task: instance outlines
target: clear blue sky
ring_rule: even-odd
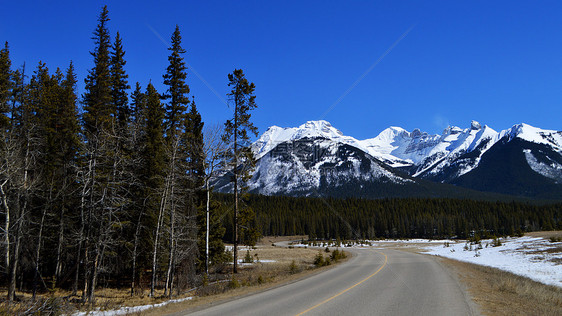
[[[372,137],[388,126],[400,126],[409,130],[416,128],[439,134],[448,124],[467,128],[471,120],[477,120],[498,130],[523,122],[544,128],[562,130],[562,2],[558,1],[340,1],[161,1],[107,1],[110,17],[109,28],[113,37],[118,30],[123,39],[131,85],[138,81],[145,87],[150,79],[162,93],[162,76],[167,65],[167,48],[151,28],[168,41],[177,23],[181,29],[186,62],[190,65],[188,81],[205,123],[223,123],[230,115],[229,108],[191,71],[195,69],[224,100],[227,90],[227,74],[238,68],[244,69],[248,79],[255,83],[258,107],[252,116],[261,133],[270,125],[286,127],[299,125],[308,120],[326,119],[346,134],[362,139]],[[0,12],[0,40],[9,42],[14,67],[26,62],[28,70],[35,68],[39,60],[46,62],[49,69],[66,68],[71,59],[78,71],[81,94],[86,71],[93,66],[90,52],[94,45],[91,39],[103,1],[5,1]],[[339,102],[326,114],[327,110],[411,27],[410,32]]]

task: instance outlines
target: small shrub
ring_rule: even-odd
[[[555,242],[560,242],[562,241],[562,237],[560,236],[552,236],[549,238],[550,242],[554,243]]]
[[[289,266],[289,272],[290,274],[294,274],[298,273],[298,268],[294,260],[293,260]]]
[[[450,242],[445,242],[444,244],[444,248],[446,248],[450,247]]]
[[[502,245],[500,238],[494,238],[492,242],[492,246],[494,247],[498,247]]]
[[[326,264],[322,252],[318,251],[320,252],[315,256],[314,261],[314,265],[318,267],[324,266]]]
[[[235,289],[240,287],[241,286],[238,280],[234,277],[232,277],[232,278],[228,284],[228,287],[232,289]]]
[[[203,286],[207,286],[209,282],[208,281],[208,275],[206,273],[203,275],[202,284]]]
[[[263,277],[261,276],[263,275],[259,275],[257,279],[257,283],[260,284],[266,283],[265,282],[265,281]]]
[[[338,260],[346,258],[347,256],[343,250],[341,250],[335,249],[332,253],[330,257],[331,261],[337,262]]]
[[[246,254],[243,261],[245,263],[253,263],[253,260],[249,250],[247,250]]]
[[[330,251],[329,247],[326,247],[325,250],[326,253],[330,253]]]

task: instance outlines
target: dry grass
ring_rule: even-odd
[[[278,261],[274,263],[266,263],[254,265],[250,267],[245,266],[241,266],[236,277],[241,286],[240,288],[230,289],[228,283],[224,283],[203,289],[197,292],[197,296],[192,300],[174,304],[170,304],[163,307],[142,313],[142,315],[181,315],[208,307],[212,305],[221,303],[296,281],[312,274],[316,274],[333,266],[318,268],[314,268],[312,263],[316,254],[318,253],[319,249],[292,248],[272,247],[268,240],[250,251],[252,258],[256,252],[261,261],[262,259]],[[292,271],[291,265],[294,260],[297,271]],[[300,235],[299,238],[277,240],[274,242],[300,239]],[[240,258],[244,257],[246,250],[240,251]],[[263,282],[259,282],[260,278]]]
[[[268,236],[264,237],[259,241],[257,245],[271,245],[272,243],[276,243],[285,241],[304,240],[308,240],[308,236],[306,235],[295,235],[293,236]]]
[[[487,315],[562,315],[562,289],[557,287],[545,285],[520,276],[493,268],[442,258],[441,260],[458,274],[461,280],[467,287],[475,303],[479,305],[483,313]]]
[[[163,290],[156,290],[156,298],[150,298],[148,289],[139,295],[131,297],[128,289],[103,288],[96,291],[96,301],[95,306],[81,305],[79,296],[72,296],[70,291],[55,290],[55,292],[38,294],[36,301],[32,301],[31,293],[21,292],[17,292],[17,301],[9,305],[4,301],[0,303],[0,315],[22,315],[37,314],[56,315],[69,313],[73,311],[77,308],[84,311],[91,310],[98,308],[102,310],[107,310],[116,309],[125,306],[134,306],[160,303],[166,300],[163,296]],[[0,297],[7,297],[7,291],[0,291]]]
[[[227,300],[264,290],[303,278],[311,274],[320,272],[327,268],[314,268],[313,261],[319,249],[291,248],[275,247],[271,244],[282,241],[306,239],[306,236],[291,236],[287,237],[264,237],[260,243],[254,249],[250,249],[250,254],[253,259],[266,260],[272,260],[276,262],[255,263],[251,266],[239,265],[239,272],[235,277],[240,286],[239,288],[233,288],[230,282],[230,274],[211,274],[211,280],[222,279],[223,282],[200,287],[196,290],[174,298],[194,296],[193,300],[168,305],[142,313],[149,315],[159,315],[194,309],[221,301]],[[31,303],[31,294],[18,292],[18,297],[21,301],[10,306],[0,302],[0,315],[24,315],[26,310],[35,305],[34,310],[40,310],[51,314],[47,311],[58,310],[62,313],[69,313],[78,306],[79,297],[71,297],[69,291],[56,291],[56,292],[40,295],[37,303]],[[121,307],[156,304],[165,301],[162,290],[156,292],[156,299],[150,298],[148,290],[131,297],[128,289],[118,289],[104,288],[96,291],[96,306],[81,306],[80,310],[92,310],[97,307],[103,310],[109,310]],[[246,248],[239,250],[239,259],[243,259],[246,254]],[[5,297],[7,293],[0,290],[0,295]]]
[[[562,231],[539,231],[537,232],[531,232],[525,233],[525,236],[536,237],[541,237],[547,239],[548,239],[551,237],[562,237]]]

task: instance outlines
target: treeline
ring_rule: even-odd
[[[312,238],[329,239],[337,238],[344,239],[409,238],[466,238],[476,236],[483,237],[517,235],[530,231],[562,229],[562,204],[538,205],[516,202],[494,202],[454,199],[428,199],[418,198],[369,200],[352,198],[344,199],[322,198],[294,198],[278,196],[249,195],[244,202],[255,210],[257,224],[263,235],[308,235]],[[229,200],[229,196],[221,194],[220,199]],[[226,220],[227,231],[231,228]]]
[[[205,237],[200,228],[206,224],[201,205],[205,204],[204,189],[206,160],[202,120],[186,82],[187,67],[183,59],[180,30],[177,26],[171,38],[167,68],[162,76],[166,91],[158,92],[150,82],[144,89],[137,81],[131,94],[126,68],[125,51],[118,31],[111,42],[108,11],[105,6],[99,15],[97,28],[93,31],[94,48],[91,52],[93,65],[84,81],[86,90],[81,97],[76,94],[77,80],[72,62],[66,70],[51,71],[41,61],[29,76],[25,65],[13,70],[10,58],[8,42],[0,52],[0,199],[1,243],[0,282],[8,288],[8,301],[14,300],[16,290],[37,292],[57,288],[71,289],[74,295],[81,295],[83,301],[94,302],[96,286],[130,286],[132,296],[139,289],[150,287],[150,295],[154,296],[155,287],[164,288],[164,295],[171,295],[173,290],[189,286],[204,261]],[[211,209],[212,228],[210,253],[211,263],[224,259],[223,229],[218,224],[218,206],[214,202]],[[237,75],[243,79],[242,70]]]

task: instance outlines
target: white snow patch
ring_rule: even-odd
[[[541,252],[537,252],[546,249],[562,246],[562,242],[552,243],[542,238],[524,237],[514,238],[501,239],[502,245],[497,247],[491,247],[492,240],[481,240],[482,249],[478,249],[478,245],[469,246],[466,242],[450,243],[449,248],[443,245],[426,247],[429,254],[441,256],[457,260],[496,268],[529,278],[542,283],[555,286],[562,287],[562,264],[557,264],[552,260],[562,260],[562,252],[555,253]],[[469,248],[473,250],[465,250],[465,246]],[[485,244],[489,244],[488,248]]]
[[[73,314],[73,316],[82,316],[86,315],[95,316],[111,316],[131,314],[138,313],[150,309],[164,306],[171,303],[176,303],[185,301],[193,299],[191,297],[185,297],[187,298],[175,299],[156,304],[143,305],[139,306],[127,307],[122,307],[118,309],[112,310],[101,311],[98,309],[94,311],[80,312]]]
[[[536,158],[532,153],[530,149],[525,149],[524,152],[527,162],[531,168],[531,169],[540,174],[544,176],[558,181],[558,180],[562,179],[562,165],[556,162],[551,160],[551,164],[542,163],[544,162],[539,162]]]

